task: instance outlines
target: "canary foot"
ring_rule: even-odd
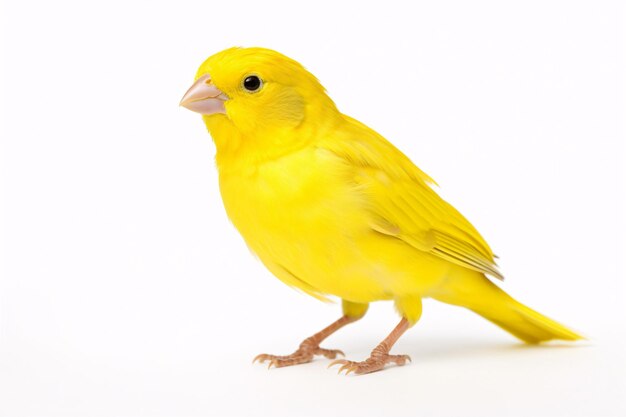
[[[321,348],[315,341],[309,338],[300,344],[299,348],[293,353],[289,355],[280,355],[260,354],[254,358],[253,363],[257,361],[264,363],[265,361],[269,361],[268,368],[274,367],[278,368],[311,362],[316,355],[325,357],[329,359],[335,359],[339,355],[346,356],[343,352],[339,350]]]
[[[278,368],[311,362],[315,355],[323,356],[329,359],[334,359],[339,355],[345,356],[343,352],[339,350],[321,348],[319,345],[325,338],[340,328],[359,319],[361,317],[353,317],[345,315],[321,331],[303,341],[295,352],[289,355],[280,355],[260,354],[254,358],[253,363],[257,361],[261,363],[269,361],[268,369],[272,367]]]
[[[408,355],[390,355],[389,352],[391,348],[402,334],[410,327],[409,323],[407,319],[403,318],[393,331],[372,351],[370,356],[367,360],[360,362],[356,362],[343,359],[336,360],[329,364],[329,368],[335,365],[342,365],[339,369],[338,374],[345,370],[347,375],[353,372],[356,374],[364,374],[382,370],[387,363],[394,363],[400,366],[404,365],[408,361],[412,361]]]
[[[353,372],[356,374],[364,374],[382,370],[387,363],[394,363],[399,366],[405,365],[407,361],[412,361],[408,355],[390,355],[386,353],[373,353],[366,361],[357,362],[344,359],[336,360],[329,364],[329,368],[335,365],[342,365],[339,369],[338,374],[345,370],[347,375]]]

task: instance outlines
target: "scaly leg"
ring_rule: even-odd
[[[409,294],[395,299],[395,304],[397,311],[401,314],[402,318],[400,322],[388,336],[372,351],[370,356],[367,360],[360,362],[356,362],[343,359],[334,361],[328,366],[331,367],[337,364],[342,365],[339,370],[339,374],[346,369],[346,375],[352,372],[359,374],[363,374],[377,371],[383,369],[387,363],[394,363],[400,366],[411,360],[408,355],[389,355],[390,350],[404,332],[418,321],[422,313],[422,303],[420,294]]]
[[[258,361],[262,363],[269,361],[268,368],[275,367],[283,367],[312,362],[314,355],[319,355],[324,356],[329,359],[335,359],[338,354],[345,356],[341,350],[325,349],[319,346],[322,341],[335,332],[346,325],[360,319],[365,313],[367,309],[367,304],[359,304],[348,302],[344,300],[343,305],[344,315],[338,320],[314,335],[304,340],[296,351],[289,355],[278,356],[280,355],[260,354],[254,358],[253,363]]]
[[[339,368],[339,372],[346,370],[346,375],[352,372],[359,374],[363,374],[381,370],[388,363],[394,363],[401,366],[412,359],[407,355],[391,355],[388,353],[399,338],[410,326],[409,321],[404,317],[393,331],[372,351],[370,357],[366,360],[361,362],[357,362],[341,359],[333,361],[328,367],[338,364],[343,365]]]

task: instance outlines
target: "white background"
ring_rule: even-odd
[[[529,416],[624,415],[626,411],[626,324],[624,270],[625,54],[624,7],[610,1],[466,1],[289,3],[225,1],[175,2],[16,2],[2,3],[1,169],[0,416],[127,416],[310,415]],[[391,140],[442,186],[441,192],[475,224],[501,258],[506,291],[540,311],[585,333],[592,340],[572,346],[524,347],[506,333],[467,311],[427,300],[422,321],[401,339],[394,351],[412,355],[413,364],[362,377],[345,377],[325,368],[327,361],[271,371],[249,362],[258,352],[290,353],[302,339],[340,317],[339,305],[326,305],[290,289],[268,274],[249,252],[222,210],[213,160],[214,148],[199,116],[177,106],[199,65],[207,56],[234,45],[272,47],[300,61],[319,77],[342,111],[364,121]],[[363,359],[399,320],[390,303],[377,303],[365,319],[330,338],[325,346],[343,349],[351,359]]]

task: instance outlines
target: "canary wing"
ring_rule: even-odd
[[[372,219],[369,226],[375,231],[398,238],[415,248],[432,254],[459,265],[490,275],[499,279],[503,279],[494,260],[494,254],[477,230],[453,207],[442,199],[430,186],[435,182],[418,168],[401,152],[381,136],[356,120],[348,118],[348,128],[333,139],[325,143],[324,147],[338,156],[349,164],[357,187],[362,191]]]

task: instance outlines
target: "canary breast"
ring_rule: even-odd
[[[249,247],[276,276],[288,284],[320,298],[329,293],[354,302],[367,302],[393,298],[399,295],[423,292],[423,287],[445,274],[446,263],[428,254],[417,251],[398,239],[377,232],[370,227],[373,221],[367,208],[368,200],[357,179],[359,172],[331,152],[311,145],[300,150],[271,161],[256,165],[254,169],[220,172],[220,188],[227,213]]]

